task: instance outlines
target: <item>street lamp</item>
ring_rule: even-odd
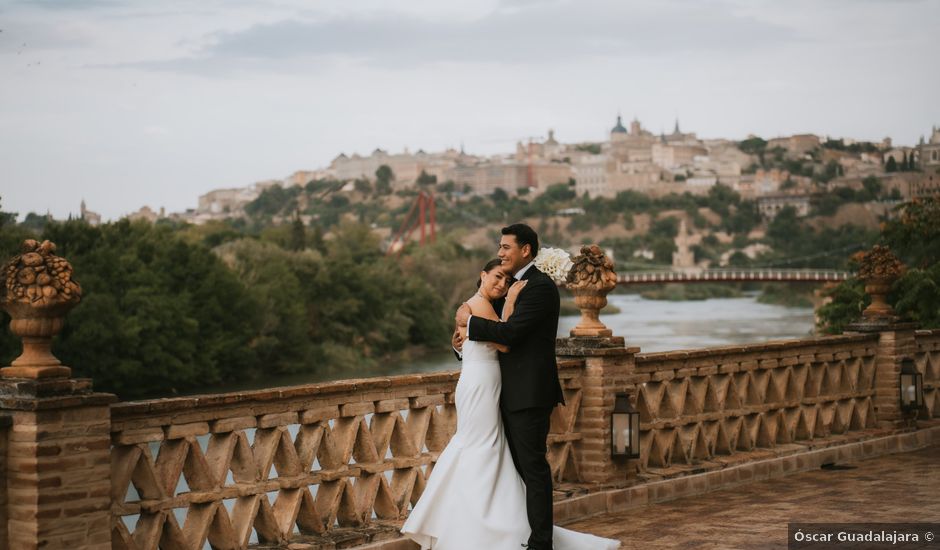
[[[914,361],[910,358],[902,359],[900,375],[900,402],[902,410],[909,411],[916,411],[923,407],[923,379],[922,375],[916,368]]]
[[[611,456],[616,457],[639,458],[639,414],[630,402],[628,394],[619,392],[615,397],[614,409],[611,414]]]

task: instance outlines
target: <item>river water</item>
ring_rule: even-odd
[[[735,344],[753,343],[777,339],[795,339],[811,335],[814,321],[812,308],[790,307],[758,303],[756,293],[744,297],[720,298],[692,301],[672,301],[650,300],[634,294],[615,294],[608,297],[608,302],[621,310],[615,314],[601,313],[601,320],[618,336],[623,336],[628,346],[639,346],[643,352],[689,349]],[[210,388],[209,392],[225,392],[293,385],[342,379],[452,370],[460,367],[452,352],[442,351],[413,360],[381,365],[374,368],[355,371],[323,371],[274,377],[242,384],[233,384]],[[566,336],[579,320],[579,316],[566,316],[559,319],[559,336]],[[194,393],[207,393],[204,389]]]

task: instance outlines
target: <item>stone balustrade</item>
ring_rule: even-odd
[[[875,427],[874,394],[877,335],[864,334],[839,336],[741,346],[732,346],[690,351],[641,354],[636,357],[636,370],[639,380],[635,390],[636,407],[640,413],[642,436],[639,469],[669,468],[674,464],[689,465],[718,456],[764,448]]]
[[[207,541],[216,548],[244,548],[250,541],[279,542],[290,540],[294,534],[324,534],[338,527],[357,527],[374,521],[403,519],[420,495],[437,458],[456,429],[454,394],[459,371],[317,384],[280,389],[116,404],[112,409],[111,491],[115,546],[125,548],[194,547],[194,541]],[[556,411],[553,421],[549,456],[555,478],[577,481],[578,466],[571,446],[581,438],[574,430],[580,401],[580,372],[583,362],[569,361],[559,366],[569,403]]]
[[[919,418],[926,420],[932,420],[940,417],[940,330],[917,330],[915,334],[915,347],[914,358],[916,367],[923,376],[924,400],[924,407],[919,413]]]

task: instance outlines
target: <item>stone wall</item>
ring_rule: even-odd
[[[12,424],[12,418],[4,414],[0,414],[0,481],[0,512],[0,544],[8,540],[7,523],[8,502],[6,481],[8,473],[7,470],[7,440],[9,431]]]
[[[875,427],[874,399],[878,334],[862,334],[674,352],[639,354],[635,358],[637,381],[634,397],[641,422],[641,456],[637,466],[640,472],[692,466],[716,457],[812,439]]]
[[[9,505],[6,510],[7,547],[16,549],[57,548],[107,549],[111,547],[110,436],[110,405],[114,400],[113,395],[92,393],[88,381],[64,379],[42,380],[20,380],[0,379],[0,406],[10,411],[12,425],[6,434],[6,488]]]
[[[456,429],[454,394],[459,372],[452,372],[324,383],[280,389],[117,404],[112,409],[112,473],[113,547],[187,547],[187,541],[206,540],[216,548],[241,548],[250,542],[284,542],[300,534],[323,534],[337,527],[360,527],[376,521],[403,519],[418,499],[437,458]],[[584,362],[570,361],[559,366],[570,404],[554,414],[549,457],[556,479],[577,477],[578,468],[571,445],[580,438],[574,430],[580,399],[580,374]]]

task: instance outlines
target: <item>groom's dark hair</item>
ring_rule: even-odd
[[[517,243],[520,248],[526,244],[530,245],[532,259],[537,256],[539,248],[539,243],[537,233],[528,225],[521,223],[517,223],[502,228],[501,235],[514,235]]]

